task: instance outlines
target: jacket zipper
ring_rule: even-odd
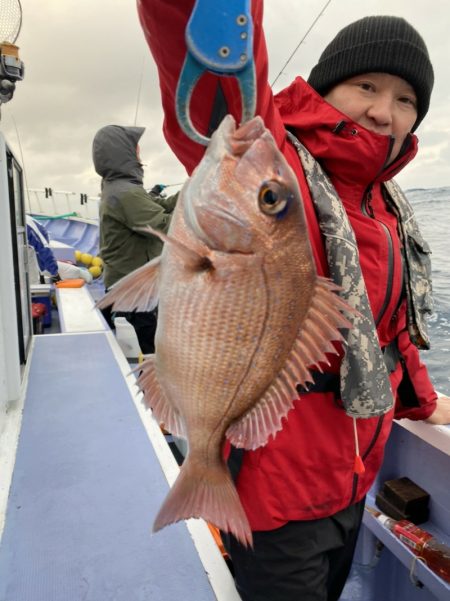
[[[375,431],[371,440],[366,450],[362,456],[363,463],[375,445],[381,431],[384,419],[384,415],[379,417]],[[358,474],[353,474],[352,492],[350,501],[348,505],[352,505],[356,496],[359,478]]]
[[[375,325],[378,326],[389,304],[389,302],[392,292],[393,287],[394,263],[393,240],[390,232],[387,226],[382,222],[376,219],[371,202],[372,198],[372,184],[366,190],[364,194],[361,206],[362,213],[380,224],[385,234],[388,247],[388,279],[386,292],[381,309],[375,319]]]
[[[378,220],[376,221],[381,224],[386,235],[388,246],[388,284],[383,304],[379,313],[375,320],[375,325],[379,324],[387,308],[393,285],[393,268],[394,264],[393,247],[393,241],[389,230],[385,224]],[[361,209],[363,214],[368,217],[375,220],[375,216],[371,202],[372,198],[372,183],[366,189],[364,193],[361,205]],[[375,431],[369,445],[363,455],[361,460],[365,460],[375,445],[380,433],[384,419],[384,414],[378,420]],[[349,505],[352,505],[356,496],[359,479],[359,474],[353,474],[352,493]],[[384,170],[395,140],[391,137],[387,158],[380,173]]]

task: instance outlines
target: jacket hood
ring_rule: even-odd
[[[98,175],[109,181],[125,178],[138,184],[142,184],[143,178],[143,168],[137,156],[137,145],[141,137],[145,130],[143,127],[130,127],[114,125],[109,125],[100,129],[94,137],[92,150],[94,166]]]
[[[404,147],[395,161],[386,167],[386,163],[391,149],[392,137],[370,131],[354,121],[331,105],[299,76],[291,84],[275,96],[275,102],[280,112],[284,124],[305,146],[322,165],[332,178],[344,184],[366,186],[377,181],[385,181],[392,178],[407,164],[413,159],[417,152],[418,142],[415,135],[410,134],[405,141]]]

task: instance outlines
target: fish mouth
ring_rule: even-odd
[[[251,148],[256,141],[262,138],[267,131],[263,119],[259,116],[257,116],[252,119],[244,123],[237,127],[235,122],[230,123],[228,131],[224,131],[224,135],[228,138],[226,141],[230,152],[236,157],[241,157]]]

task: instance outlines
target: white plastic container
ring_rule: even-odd
[[[141,351],[136,333],[134,327],[129,323],[125,317],[115,317],[114,322],[116,333],[116,339],[125,356],[129,359],[138,359],[141,353]]]

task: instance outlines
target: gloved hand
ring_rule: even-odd
[[[156,184],[150,191],[151,194],[160,195],[161,193],[167,186],[162,184]]]

